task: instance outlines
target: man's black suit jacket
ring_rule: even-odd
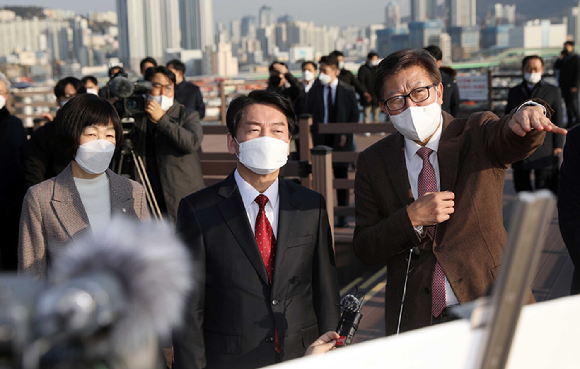
[[[345,84],[339,80],[337,88],[334,105],[336,110],[336,123],[355,123],[359,122],[359,111],[356,96],[351,86]],[[316,86],[313,86],[308,95],[307,112],[312,115],[314,131],[313,140],[314,146],[327,144],[323,135],[317,135],[317,126],[324,123],[324,94],[328,91],[324,85],[320,84]],[[334,137],[330,146],[336,151],[354,151],[354,134],[347,134],[347,142],[343,147],[339,147],[339,144],[341,135],[337,133]]]
[[[547,103],[554,111],[551,120],[556,126],[563,127],[562,112],[562,100],[559,88],[542,80],[536,84],[532,90],[529,89],[525,81],[509,90],[507,104],[505,110],[506,115],[525,102],[534,99],[540,99]],[[513,168],[519,170],[523,169],[528,170],[532,169],[549,168],[553,166],[554,162],[553,150],[556,148],[562,148],[564,143],[564,136],[547,132],[544,142],[537,150],[524,160],[513,163]]]
[[[580,293],[580,193],[580,127],[576,127],[569,132],[566,137],[566,143],[563,154],[564,160],[560,169],[560,174],[558,196],[558,215],[560,231],[574,265],[575,269],[571,287],[571,294],[576,294]]]
[[[279,179],[279,218],[273,283],[270,285],[233,173],[223,181],[184,198],[179,207],[177,229],[193,256],[198,273],[196,286],[189,302],[182,332],[174,334],[175,368],[255,368],[273,364],[276,360],[274,337],[276,327],[281,351],[280,360],[286,360],[303,356],[307,347],[323,333],[336,328],[339,318],[337,276],[325,201],[322,195],[287,180]]]
[[[184,81],[177,85],[176,84],[175,93],[175,100],[179,103],[192,110],[197,111],[202,120],[205,116],[205,104],[203,100],[203,96],[199,87],[191,82]]]

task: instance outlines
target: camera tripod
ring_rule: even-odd
[[[116,172],[117,174],[122,175],[123,167],[124,163],[130,166],[128,172],[131,177],[135,177],[134,179],[144,186],[146,194],[147,203],[154,219],[162,223],[164,223],[163,217],[149,179],[142,157],[135,152],[133,148],[133,141],[129,138],[125,138],[122,147],[119,158],[116,163],[114,163],[112,170]]]

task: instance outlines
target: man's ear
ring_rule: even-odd
[[[237,144],[231,134],[232,133],[227,133],[227,142],[228,152],[231,154],[237,154],[236,147]]]

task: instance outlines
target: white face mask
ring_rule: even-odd
[[[266,136],[256,138],[240,143],[234,138],[239,146],[239,155],[237,155],[239,162],[256,174],[262,175],[271,174],[286,164],[288,159],[288,150],[289,144],[281,140],[271,137]]]
[[[530,73],[526,72],[525,74],[524,72],[524,78],[528,83],[532,84],[536,84],[540,81],[542,77],[542,73]]]
[[[339,62],[338,65],[338,69],[340,70],[344,69],[344,64],[345,66],[344,62]]]
[[[325,86],[331,83],[332,78],[330,77],[332,76],[322,73],[321,73],[318,78],[321,84]]]
[[[97,89],[93,88],[88,88],[87,90],[86,88],[86,93],[91,94],[97,95],[98,97],[98,93]]]
[[[314,72],[313,74],[310,70],[306,70],[304,71],[303,72],[303,80],[307,82],[309,82],[314,79]]]
[[[6,98],[5,100],[4,96],[0,95],[0,109],[3,109],[4,108],[6,103]]]
[[[107,140],[101,139],[90,141],[79,146],[76,153],[75,158],[76,163],[86,172],[90,174],[100,174],[106,171],[110,163],[115,151],[115,144],[114,144]]]
[[[373,59],[372,61],[371,59],[369,65],[372,67],[378,66],[379,62],[379,59]]]
[[[169,110],[174,103],[174,97],[168,97],[164,95],[154,96],[149,94],[148,99],[149,100],[153,100],[160,104],[162,111],[166,111]]]
[[[396,115],[390,115],[390,120],[398,131],[409,140],[418,141],[423,141],[432,135],[439,125],[441,118],[441,106],[436,102],[426,106],[412,106],[406,109],[403,113]]]

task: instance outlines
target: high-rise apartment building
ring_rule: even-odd
[[[437,4],[437,0],[411,0],[411,20],[414,22],[422,22],[427,20],[431,20],[436,18]],[[461,1],[471,1],[469,0],[458,0]]]
[[[259,28],[266,28],[274,24],[274,16],[272,12],[272,8],[264,5],[259,10]]]
[[[449,25],[453,27],[476,27],[476,0],[447,0],[446,3],[450,13],[449,20]]]
[[[387,5],[385,9],[385,28],[389,28],[397,30],[400,28],[401,22],[401,9],[399,4],[394,1],[390,1]]]
[[[196,49],[205,50],[208,46],[213,48],[215,43],[214,26],[213,0],[179,0],[179,6],[182,42],[181,44],[184,49]]]
[[[117,9],[119,33],[119,57],[125,66],[138,71],[140,60],[147,56],[150,56],[163,63],[164,52],[166,49],[178,47],[180,43],[180,35],[178,25],[179,0],[117,0]]]

